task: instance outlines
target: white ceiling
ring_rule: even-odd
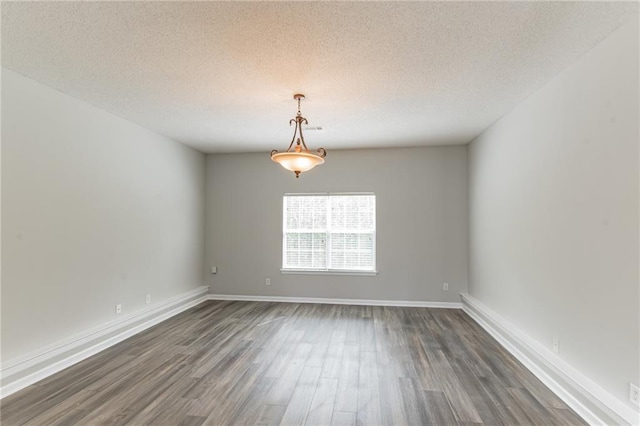
[[[286,148],[293,132],[287,123],[295,114],[294,92],[306,93],[301,109],[311,125],[325,127],[323,131],[306,133],[308,147],[347,148],[458,144],[466,143],[638,12],[637,2],[162,2],[2,2],[2,65],[204,152],[267,151]]]

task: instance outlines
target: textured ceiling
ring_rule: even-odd
[[[468,142],[531,93],[568,66],[639,11],[637,3],[591,2],[138,2],[2,2],[2,66],[6,67],[204,152],[266,151],[286,148],[293,132],[287,121],[295,115],[294,92],[306,93],[301,109],[311,125],[322,126],[325,130],[306,133],[309,147],[342,148],[459,144]]]

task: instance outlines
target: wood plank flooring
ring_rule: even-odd
[[[0,418],[3,425],[253,425],[521,425],[579,425],[586,424],[461,310],[280,303],[213,301],[204,303],[0,401]]]

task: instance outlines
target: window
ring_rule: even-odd
[[[376,238],[375,195],[369,194],[286,194],[283,199],[283,271],[336,272],[375,273],[375,244]]]

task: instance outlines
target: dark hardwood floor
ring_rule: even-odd
[[[161,425],[276,425],[441,425],[502,424],[569,425],[585,423],[464,313],[460,310],[331,305],[217,301],[204,303],[2,400],[0,409],[2,425],[148,424]]]

